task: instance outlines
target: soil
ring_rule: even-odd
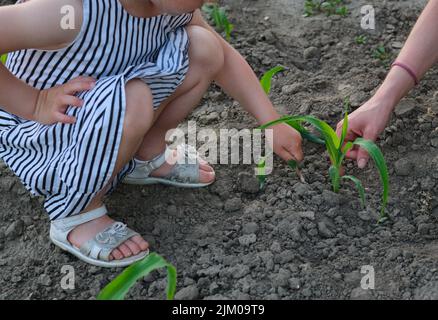
[[[379,142],[390,168],[391,193],[388,211],[393,219],[382,225],[376,226],[382,192],[376,168],[372,165],[361,172],[350,162],[346,171],[361,178],[367,190],[367,207],[362,211],[354,186],[345,185],[340,194],[332,194],[327,174],[328,162],[322,147],[305,142],[306,158],[303,171],[308,183],[304,185],[285,164],[276,159],[274,172],[268,177],[266,189],[258,192],[252,166],[216,165],[218,180],[212,187],[199,190],[185,190],[158,186],[150,187],[122,186],[106,201],[113,216],[132,226],[150,242],[153,249],[177,266],[179,299],[438,299],[438,80],[437,70],[433,69],[403,103]],[[395,58],[426,1],[352,1],[348,3],[351,14],[347,17],[318,15],[310,18],[303,18],[303,1],[226,0],[222,2],[228,9],[235,28],[231,42],[248,60],[258,75],[279,63],[289,69],[274,79],[271,97],[281,114],[313,114],[333,125],[342,117],[344,96],[350,95],[353,108],[357,108],[372,95],[387,72],[387,65],[371,55],[379,44],[384,44]],[[100,290],[121,271],[97,268],[81,262],[52,245],[48,237],[49,220],[41,206],[41,199],[31,197],[4,164],[0,164],[0,299],[94,299]],[[257,124],[234,102],[213,86],[189,120],[196,120],[199,128],[254,128]],[[165,271],[153,273],[137,284],[127,296],[131,299],[164,299]],[[378,24],[372,33],[360,29],[360,6],[374,2]],[[74,266],[76,278],[75,290],[63,290],[60,285],[63,265]],[[372,266],[375,271],[375,290],[362,290],[362,266]],[[365,33],[369,41],[364,45],[355,44],[354,37]]]

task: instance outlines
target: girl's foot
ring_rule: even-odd
[[[189,188],[200,188],[205,187],[211,184],[215,181],[215,173],[212,167],[204,160],[199,156],[194,148],[184,144],[179,146],[175,151],[168,148],[163,153],[151,160],[142,160],[136,159],[137,164],[135,169],[129,174],[125,178],[123,182],[127,184],[142,185],[162,184],[176,187]]]
[[[163,165],[151,173],[151,176],[159,178],[167,176],[172,170],[175,165],[176,161],[178,158],[178,150],[175,150],[170,153],[169,157]],[[213,168],[204,160],[202,158],[198,158],[199,164],[199,182],[205,184],[212,183],[215,179],[215,172]]]
[[[115,222],[109,216],[105,215],[104,216],[78,226],[69,233],[68,237],[68,241],[73,245],[78,248],[104,230]],[[149,245],[142,237],[138,236],[134,236],[127,240],[116,249],[113,250],[110,256],[110,260],[122,260],[122,259],[137,255],[140,253],[148,250]]]

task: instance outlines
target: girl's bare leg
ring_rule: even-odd
[[[126,113],[124,121],[123,132],[118,157],[116,161],[113,177],[111,181],[135,155],[142,141],[145,134],[150,128],[153,122],[152,96],[148,87],[140,80],[131,80],[126,85]],[[96,235],[114,222],[110,217],[105,216],[79,226],[69,234],[69,242],[78,247]],[[112,259],[122,259],[129,256],[136,255],[142,251],[148,250],[148,243],[142,238],[138,236],[128,240],[117,249],[112,252]],[[92,202],[83,212],[87,212],[100,207],[103,205],[102,200],[109,187],[109,185],[95,197]]]
[[[167,101],[165,101],[156,113],[156,120],[151,128],[146,134],[136,157],[141,160],[150,160],[162,153],[165,149],[165,136],[168,131],[177,127],[193,110],[197,106],[218,72],[222,67],[224,63],[224,57],[222,48],[219,42],[213,34],[204,28],[196,26],[191,26],[187,28],[191,43],[189,51],[190,63],[189,70],[183,83]],[[215,177],[213,169],[207,163],[201,163],[200,168],[200,179],[202,183],[207,183],[213,181]],[[168,174],[172,167],[169,163],[164,165],[151,174],[154,176],[163,176]]]

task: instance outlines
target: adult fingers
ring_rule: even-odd
[[[365,168],[369,160],[369,156],[370,157],[367,151],[360,147],[357,153],[357,163],[359,168],[361,169]],[[377,133],[370,131],[365,131],[363,137],[364,139],[374,141],[377,139]]]

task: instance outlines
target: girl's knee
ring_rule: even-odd
[[[152,93],[148,86],[140,79],[134,79],[129,81],[128,81],[125,87],[126,104],[125,123],[125,127],[129,130],[136,132],[140,131],[146,133],[152,124],[154,114],[153,107],[153,100]]]
[[[224,51],[222,45],[216,35],[214,35],[211,31],[199,26],[188,26],[187,30],[190,40],[190,48],[189,52],[191,64],[197,64],[201,66],[203,70],[208,72],[213,75],[217,74],[224,65]]]

